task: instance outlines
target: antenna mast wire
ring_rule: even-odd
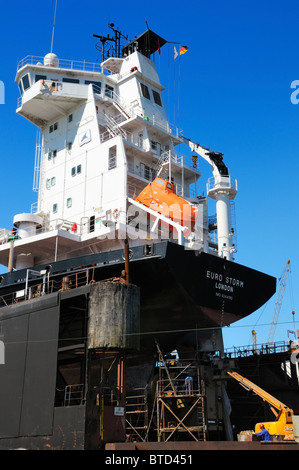
[[[52,36],[51,45],[51,52],[52,54],[53,46],[54,37],[55,27],[56,18],[57,4],[57,0],[56,0],[55,5],[54,17],[53,26]]]

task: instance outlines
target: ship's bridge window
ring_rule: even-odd
[[[30,87],[29,75],[27,73],[22,79],[23,87],[24,91]]]
[[[162,106],[162,103],[160,93],[156,92],[158,91],[152,90],[154,101],[157,105]]]
[[[35,82],[39,81],[40,80],[46,80],[47,78],[47,76],[43,75],[36,74],[35,77]]]
[[[54,203],[52,207],[52,209],[53,213],[57,213],[58,209],[58,204],[56,203]]]
[[[85,84],[87,85],[92,84],[94,93],[101,94],[101,82],[86,80],[85,79]],[[113,92],[113,89],[111,86],[112,90]]]
[[[70,83],[74,83],[79,84],[79,82],[80,84],[79,79],[69,78],[64,77],[62,80],[63,82]]]
[[[66,204],[67,208],[73,207],[72,206],[72,198],[70,197],[71,198],[67,198]]]
[[[140,82],[140,86],[141,88],[142,94],[146,99],[150,100],[150,96],[148,87],[145,84],[141,83]]]
[[[111,86],[106,84],[105,87],[105,96],[110,97],[108,98],[113,98],[113,96],[114,88]]]
[[[23,91],[21,79],[18,84],[21,95],[23,95]]]

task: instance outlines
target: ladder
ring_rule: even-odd
[[[126,395],[126,430],[127,442],[136,441],[143,442],[147,440],[148,432],[148,411],[147,390],[143,388],[133,389],[133,395]]]
[[[106,126],[111,137],[114,137],[118,135],[122,136],[125,140],[127,137],[127,133],[123,130],[112,116],[105,113],[104,116],[105,118]]]

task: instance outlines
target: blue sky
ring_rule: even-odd
[[[110,31],[107,25],[112,22],[131,39],[145,31],[146,25],[170,42],[177,42],[188,46],[188,52],[174,63],[172,44],[166,44],[155,58],[162,82],[167,89],[164,95],[170,121],[179,125],[184,131],[184,136],[216,151],[221,151],[232,176],[237,178],[239,191],[235,200],[238,244],[235,261],[279,278],[285,267],[287,260],[291,259],[291,268],[276,330],[275,341],[287,340],[287,330],[299,329],[298,306],[299,256],[297,242],[299,226],[296,189],[299,185],[299,105],[291,103],[291,83],[299,78],[298,51],[299,47],[298,25],[299,3],[292,0],[285,2],[221,0],[172,1],[130,2],[116,1],[109,3],[93,0],[77,3],[70,0],[58,0],[54,46],[53,50],[61,58],[95,62],[100,60],[93,34],[107,35]],[[2,4],[2,23],[0,32],[1,58],[0,79],[5,85],[5,104],[0,104],[0,141],[2,202],[0,217],[0,227],[11,228],[14,214],[28,211],[37,197],[32,188],[36,128],[15,113],[19,91],[14,81],[17,61],[28,55],[43,56],[50,51],[55,0],[29,0],[25,2],[16,0]],[[266,306],[245,319],[224,330],[225,346],[251,344],[251,330],[256,329],[258,343],[266,342],[276,299],[275,295]],[[210,167],[202,160],[202,192],[207,178],[212,176]]]

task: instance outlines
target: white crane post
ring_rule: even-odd
[[[188,144],[192,151],[196,152],[208,162],[212,166],[213,172],[213,178],[209,179],[207,187],[207,195],[216,201],[217,224],[218,240],[218,255],[231,261],[234,250],[232,243],[232,239],[233,229],[231,225],[230,206],[231,202],[235,197],[237,193],[237,183],[235,179],[230,176],[227,168],[222,161],[222,154],[207,149],[189,140],[184,138],[184,141]]]

